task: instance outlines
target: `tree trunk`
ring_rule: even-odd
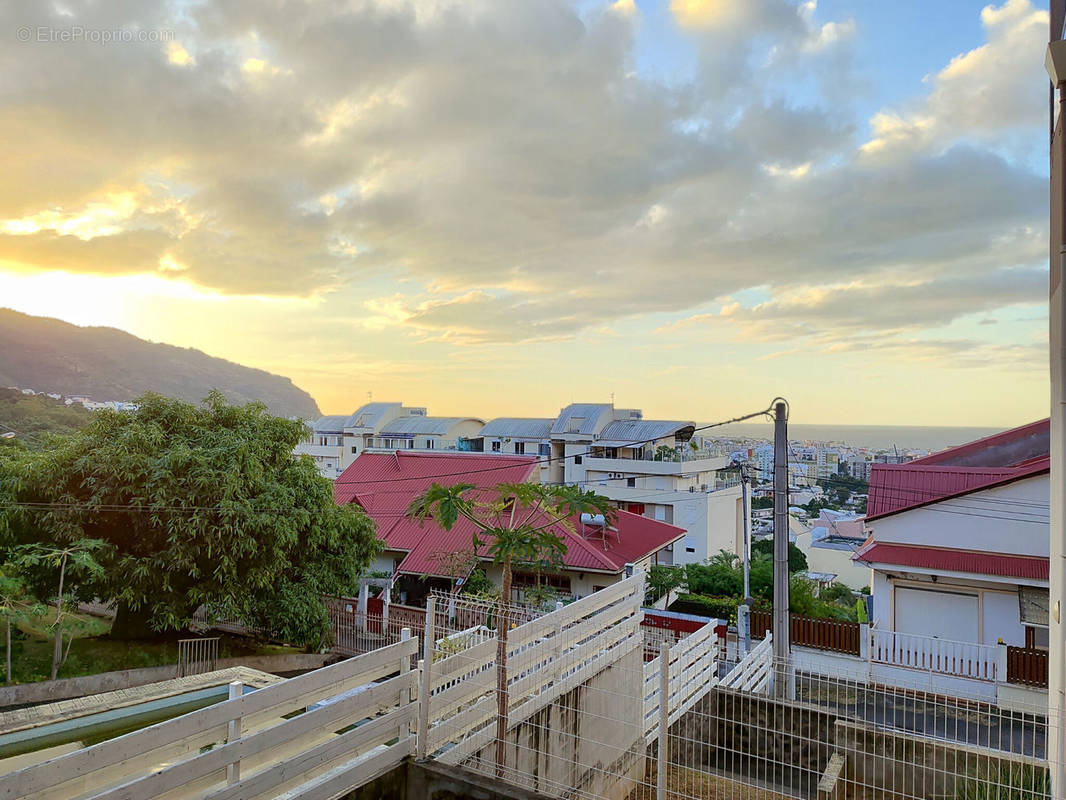
[[[62,660],[63,649],[62,646],[62,627],[63,593],[65,573],[66,555],[62,557],[59,579],[58,595],[56,602],[56,615],[53,659],[51,673],[51,680],[57,679],[58,670]]]
[[[497,688],[498,712],[496,738],[496,777],[502,780],[505,770],[507,725],[509,706],[507,679],[507,643],[511,617],[510,606],[511,583],[512,577],[509,557],[504,561],[501,594],[501,608],[498,626],[497,657]]]
[[[116,609],[116,615],[110,631],[110,638],[124,640],[147,639],[154,638],[158,634],[149,626],[150,614],[144,609],[132,610],[129,606],[123,603],[118,603]]]

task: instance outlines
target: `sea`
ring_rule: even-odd
[[[806,441],[845,444],[853,447],[877,450],[921,450],[935,452],[976,440],[1000,432],[1006,428],[910,426],[876,426],[796,424],[788,426],[788,438],[792,441]],[[738,423],[708,430],[702,434],[710,438],[746,438],[773,441],[773,423],[751,423]]]

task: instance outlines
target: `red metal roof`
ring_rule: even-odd
[[[867,521],[902,511],[1000,485],[1048,471],[1050,438],[1048,419],[1024,426],[903,464],[876,464],[872,466],[867,507]]]
[[[1005,577],[1040,580],[1049,580],[1049,559],[1045,557],[1022,556],[1010,554],[956,549],[873,542],[860,549],[852,558],[863,563],[923,568],[944,572],[954,572],[993,575]]]
[[[408,552],[397,572],[424,576],[440,574],[439,554],[471,549],[475,526],[462,518],[447,532],[429,520],[423,523],[407,518],[406,512],[412,501],[435,482],[446,486],[467,483],[486,490],[499,483],[528,481],[537,462],[537,458],[488,455],[408,453],[401,451],[394,454],[364,453],[335,481],[334,500],[339,504],[358,502],[377,523],[378,535],[388,550]],[[563,562],[568,570],[619,573],[629,563],[637,561],[683,537],[686,531],[671,525],[619,510],[614,527],[604,538],[596,529],[583,529],[578,519],[572,520],[576,533],[558,528],[568,548]],[[478,555],[485,557],[484,545]]]

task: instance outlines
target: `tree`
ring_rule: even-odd
[[[764,509],[772,509],[774,506],[774,501],[773,497],[765,496],[751,498],[751,510]]]
[[[804,554],[794,543],[790,542],[788,548],[789,573],[805,572],[808,568],[807,560]],[[774,550],[774,545],[773,540],[768,538],[757,541],[752,544],[751,549],[753,554],[760,553],[767,555],[772,561]]]
[[[652,565],[649,570],[647,578],[647,586],[653,602],[674,589],[679,588],[685,584],[685,572],[682,566]]]
[[[607,499],[573,486],[551,486],[536,484],[502,483],[488,490],[480,489],[469,483],[446,487],[435,483],[413,501],[407,512],[410,517],[421,521],[432,520],[448,531],[461,519],[471,523],[473,551],[502,567],[501,603],[497,630],[497,688],[496,777],[503,777],[509,701],[507,685],[507,639],[510,626],[510,605],[512,569],[516,565],[539,566],[560,565],[567,549],[560,532],[574,532],[573,518],[583,513],[601,514],[610,521],[616,514]]]
[[[102,539],[110,547],[100,558],[103,574],[76,587],[78,597],[115,600],[118,609],[112,636],[138,639],[155,631],[187,628],[197,607],[238,616],[247,623],[289,641],[317,647],[328,632],[328,617],[321,595],[349,593],[380,547],[371,521],[359,508],[334,504],[331,483],[320,476],[309,457],[293,458],[292,450],[305,434],[303,422],[268,416],[262,404],[231,406],[215,391],[199,406],[150,394],[139,398],[140,409],[133,413],[97,411],[86,428],[55,441],[49,450],[0,456],[0,499],[14,501],[0,512],[0,548],[39,541],[63,548],[83,539]]]
[[[0,612],[5,622],[6,654],[6,683],[12,683],[12,624],[36,616],[43,616],[46,608],[32,597],[22,577],[12,565],[9,564],[0,569]]]
[[[60,666],[66,658],[63,651],[63,622],[66,603],[65,588],[70,592],[71,586],[67,580],[69,568],[71,578],[85,580],[99,579],[103,573],[103,569],[96,559],[95,554],[107,550],[107,545],[99,539],[82,539],[66,547],[43,544],[29,544],[16,547],[12,561],[17,569],[30,570],[39,567],[58,572],[58,588],[55,599],[56,617],[53,626],[55,630],[51,679],[55,681]],[[73,638],[73,632],[68,643],[67,654]]]

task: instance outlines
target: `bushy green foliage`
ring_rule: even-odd
[[[696,594],[683,594],[670,606],[671,610],[676,612],[729,620],[735,623],[739,601],[733,597],[713,597]]]
[[[773,497],[767,496],[762,497],[753,497],[751,500],[751,510],[762,509],[772,509],[774,506],[774,501]]]
[[[804,554],[794,543],[790,542],[788,549],[789,573],[805,572],[808,568],[807,560]],[[774,546],[773,540],[769,538],[754,542],[751,546],[752,555],[759,553],[773,558]]]
[[[679,566],[654,565],[649,569],[646,583],[650,602],[653,602],[672,590],[685,585],[686,578],[684,569]]]
[[[95,412],[88,426],[40,452],[0,450],[0,498],[23,504],[0,511],[0,549],[38,541],[60,545],[85,539],[102,539],[109,548],[100,558],[104,575],[76,586],[76,597],[114,599],[120,607],[115,631],[184,629],[198,605],[237,615],[251,625],[268,628],[287,641],[317,646],[326,631],[321,595],[350,593],[380,547],[371,521],[359,508],[334,504],[331,483],[320,476],[310,458],[294,458],[291,451],[304,434],[303,423],[269,416],[261,405],[230,406],[219,393],[213,393],[199,406],[154,395],[142,396],[138,413]]]

